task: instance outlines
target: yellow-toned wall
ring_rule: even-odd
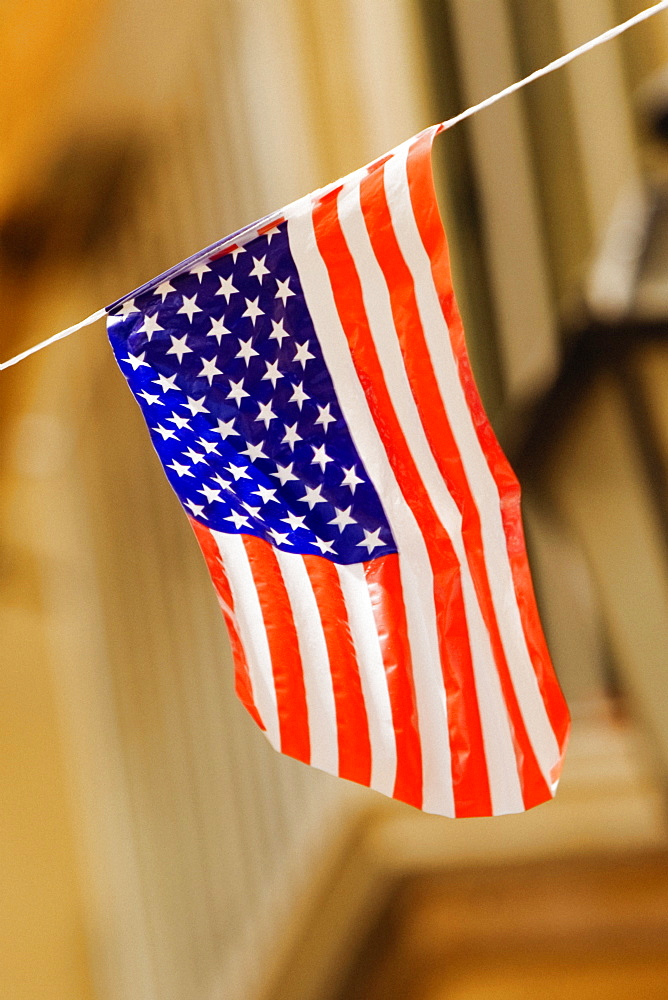
[[[86,1000],[93,995],[89,979],[87,952],[67,785],[60,749],[61,743],[51,679],[46,664],[39,620],[34,608],[16,606],[0,609],[0,632],[3,646],[0,709],[2,748],[0,759],[0,848],[3,858],[0,880],[0,997],[4,1000],[32,1000],[40,996],[52,1000]]]
[[[88,1000],[92,997],[84,914],[79,884],[81,875],[59,709],[49,655],[48,640],[39,589],[39,571],[34,550],[25,543],[31,514],[30,487],[16,467],[9,428],[2,437],[7,467],[0,506],[0,1000]],[[23,381],[31,379],[27,365],[22,374]]]
[[[1,0],[0,7],[2,26],[0,37],[0,132],[3,141],[0,150],[0,215],[39,180],[40,172],[48,165],[50,151],[65,127],[67,102],[64,98],[80,53],[88,45],[97,20],[106,5],[106,0]]]
[[[30,398],[39,367],[26,365],[20,371],[3,373],[0,409],[0,465],[3,476],[0,504],[0,1000],[89,1000],[92,996],[85,917],[80,890],[81,869],[57,693],[49,655],[49,638],[41,600],[39,558],[32,544],[30,508],[15,435],[22,408]],[[40,186],[41,176],[62,130],[63,91],[103,4],[68,0],[6,2],[0,4],[3,23],[0,46],[0,220]],[[30,305],[35,290],[20,283],[9,285],[6,274],[0,288],[2,354],[6,357],[30,325]]]

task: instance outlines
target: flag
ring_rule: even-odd
[[[447,247],[434,190],[431,161],[434,126],[361,170],[208,248],[108,308],[108,330],[115,356],[144,414],[156,450],[199,539],[229,631],[239,697],[276,750],[432,813],[458,817],[517,813],[553,797],[570,724],[539,622],[523,540],[518,484],[494,436],[473,381],[451,282]]]

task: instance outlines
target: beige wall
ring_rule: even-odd
[[[21,400],[23,409],[3,425],[3,485],[0,503],[0,691],[0,855],[3,859],[0,880],[0,996],[5,1000],[28,1000],[40,996],[61,1000],[88,1000],[94,995],[91,981],[88,922],[82,889],[88,875],[81,865],[79,820],[73,807],[76,776],[69,756],[60,686],[53,669],[54,622],[48,616],[48,602],[43,591],[44,572],[59,560],[57,526],[49,522],[50,490],[53,485],[53,465],[67,450],[59,417],[51,411],[51,401],[36,401],[36,395],[46,382],[43,363],[39,361],[3,381],[14,400]]]

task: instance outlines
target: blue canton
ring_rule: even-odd
[[[345,565],[397,550],[381,502],[356,449],[344,419],[305,300],[290,248],[286,222],[236,248],[196,263],[114,308],[108,318],[109,336],[116,357],[141,408],[171,484],[191,517],[220,532],[254,534],[285,551],[323,555]]]

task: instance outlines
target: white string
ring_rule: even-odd
[[[0,363],[0,371],[8,368],[18,363],[31,355],[56,342],[63,339],[102,318],[105,314],[106,310],[102,308],[85,319],[74,325],[54,335],[3,363]]]
[[[551,62],[520,80],[453,117],[441,123],[438,127],[439,132],[444,131],[544,76],[566,65],[581,55],[618,36],[637,24],[668,8],[668,0],[660,1]],[[82,321],[56,334],[5,362],[0,364],[0,371],[15,365],[29,356],[95,322],[105,315],[106,309],[102,308]]]
[[[554,60],[542,68],[533,72],[526,77],[440,124],[439,131],[444,131],[540,78],[566,65],[579,56],[616,37],[637,24],[668,8],[668,0],[661,1],[635,15],[627,20]]]

